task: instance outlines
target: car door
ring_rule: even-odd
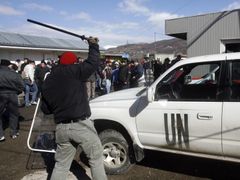
[[[221,61],[214,61],[216,62],[198,63],[194,63],[181,66],[173,70],[160,80],[155,89],[155,100],[144,107],[144,108],[140,105],[145,103],[140,101],[139,105],[138,114],[136,118],[138,134],[141,142],[146,148],[165,148],[204,153],[218,154],[222,154],[221,141],[221,119],[222,101],[219,95],[219,82],[222,66]],[[143,97],[141,101],[145,101]]]
[[[234,61],[230,61],[227,63],[228,71],[226,81],[226,86],[225,90],[226,94],[225,99],[223,105],[223,118],[222,131],[222,135],[223,151],[225,156],[230,157],[240,157],[240,103],[240,60],[236,60]]]

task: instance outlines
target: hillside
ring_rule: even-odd
[[[187,47],[186,41],[179,39],[173,38],[175,39],[173,39],[158,41],[151,43],[144,43],[134,44],[130,44],[119,46],[115,48],[111,48],[106,50],[106,53],[127,53],[129,54],[131,58],[141,58],[148,53],[152,54],[153,53],[163,53],[172,54],[170,53],[177,54],[179,53],[186,54],[186,45]]]

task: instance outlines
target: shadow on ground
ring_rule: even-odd
[[[228,179],[235,180],[240,179],[240,174],[239,172],[240,168],[240,164],[238,163],[229,162],[204,158],[200,158],[196,157],[181,155],[174,154],[162,152],[148,151],[146,151],[146,155],[145,159],[141,162],[138,164],[141,166],[157,169],[160,169],[166,171],[183,174],[191,176],[206,178],[219,180],[220,179]]]
[[[54,166],[54,153],[44,153],[34,152],[30,152],[29,157],[26,168],[30,170],[33,170],[46,169],[48,175],[47,180],[49,180],[51,176]],[[74,160],[72,163],[70,170],[77,179],[86,180],[90,180],[89,176],[86,174],[86,170],[76,161],[78,160]]]

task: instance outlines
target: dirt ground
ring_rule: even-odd
[[[141,162],[133,166],[127,173],[122,175],[108,176],[109,180],[137,180],[135,179],[143,180],[147,179],[158,180],[170,180],[168,179],[177,180],[189,180],[212,179],[240,179],[240,172],[239,174],[240,165],[236,163],[228,163],[220,161],[210,160],[185,156],[181,156],[172,154],[147,151],[145,159]],[[31,152],[27,146],[27,139],[35,107],[32,106],[28,108],[20,108],[20,112],[24,119],[20,123],[20,136],[14,140],[9,137],[9,128],[5,130],[6,141],[1,143],[0,144],[0,180],[20,180],[27,175],[39,171],[46,171],[50,175],[54,163],[52,154],[43,153],[43,154]],[[77,179],[89,179],[86,175],[85,169],[78,163],[78,159],[76,158],[72,165],[71,170]],[[34,178],[30,179],[34,180]]]

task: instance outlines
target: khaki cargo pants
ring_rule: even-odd
[[[55,161],[56,161],[54,169],[50,180],[66,180],[68,172],[75,155],[77,147],[76,147],[75,143],[81,146],[82,149],[85,153],[89,160],[89,164],[91,168],[91,172],[93,180],[106,180],[107,178],[104,168],[103,161],[103,149],[93,123],[90,119],[81,121],[73,122],[66,124],[61,123],[56,125],[56,138],[57,148],[55,156]]]

